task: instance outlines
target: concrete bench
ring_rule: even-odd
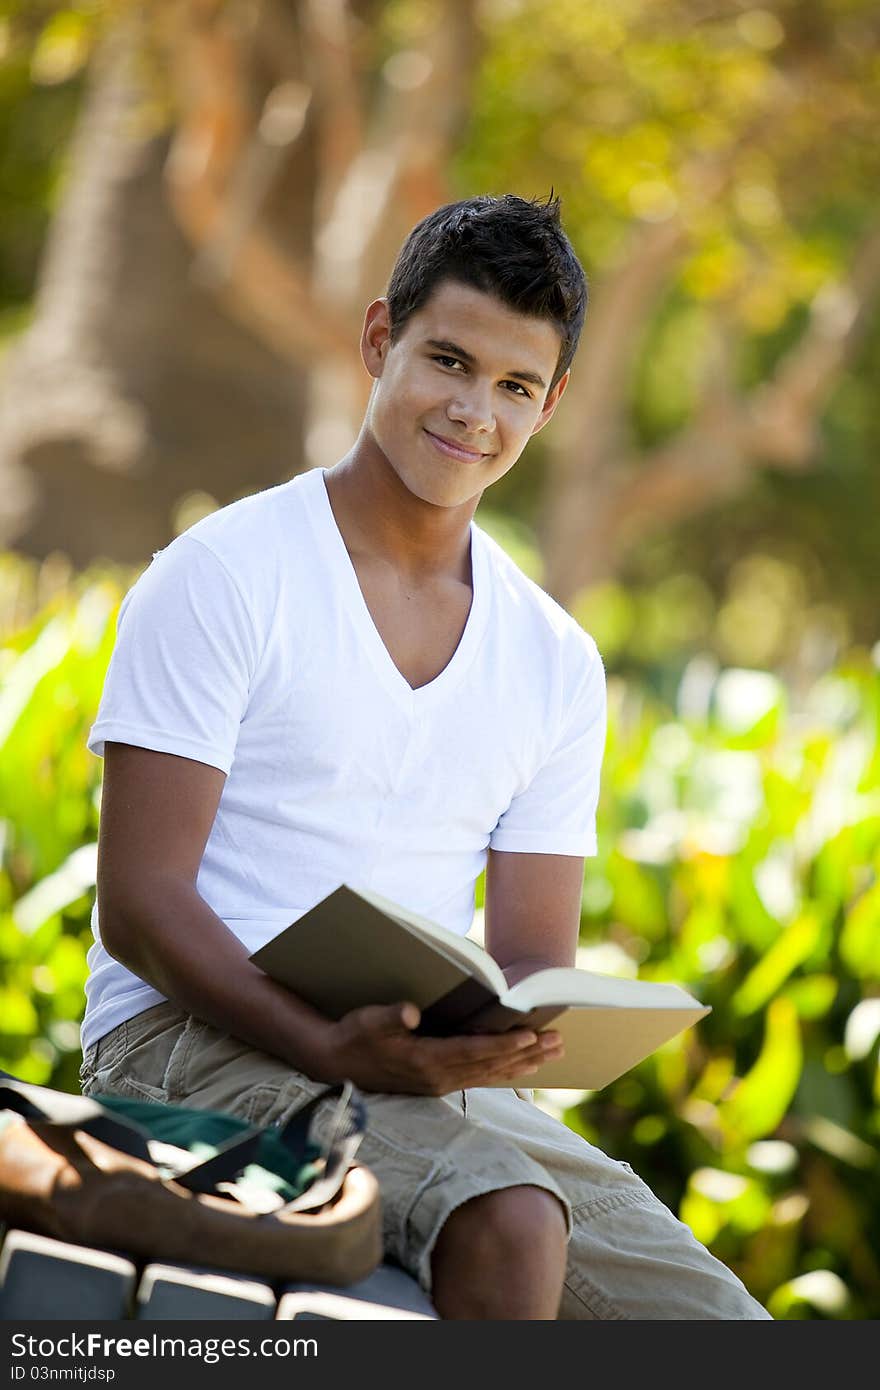
[[[436,1319],[438,1315],[422,1290],[410,1276],[390,1264],[383,1264],[366,1279],[342,1288],[305,1282],[273,1284],[248,1276],[198,1265],[140,1261],[124,1252],[70,1244],[18,1228],[0,1232],[0,1320],[120,1320],[158,1321],[175,1320],[264,1320],[321,1319],[325,1320]]]

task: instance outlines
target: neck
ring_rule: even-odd
[[[479,501],[479,495],[458,507],[440,507],[422,500],[406,488],[365,426],[351,450],[324,474],[335,519],[351,556],[366,555],[386,561],[400,574],[416,582],[447,576],[470,580],[470,524]]]

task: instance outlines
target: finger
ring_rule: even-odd
[[[494,1069],[500,1075],[506,1074],[510,1076],[526,1069],[536,1069],[548,1063],[559,1060],[564,1054],[564,1049],[560,1046],[559,1048],[539,1051],[533,1050],[524,1054],[519,1058],[510,1059],[497,1065]]]
[[[556,1031],[529,1035],[521,1032],[523,1043],[521,1047],[509,1054],[496,1054],[501,1065],[508,1063],[512,1066],[554,1058],[564,1054],[564,1044],[561,1035]]]
[[[437,1057],[443,1060],[451,1066],[473,1064],[485,1064],[495,1060],[521,1056],[526,1051],[537,1044],[537,1035],[532,1031],[519,1029],[513,1032],[499,1034],[457,1035],[446,1038],[427,1038],[423,1041],[434,1050]]]
[[[487,1081],[503,1081],[515,1077],[533,1074],[545,1063],[557,1060],[564,1055],[564,1045],[560,1037],[558,1042],[547,1045],[540,1042],[535,1046],[523,1052],[502,1059],[470,1065],[460,1073],[459,1078],[461,1086],[487,1084]]]
[[[410,1030],[414,1030],[418,1027],[421,1020],[421,1012],[415,1004],[409,1001],[405,1001],[400,1007],[401,1011],[401,1021],[404,1027]]]
[[[522,1064],[515,1066],[508,1065],[500,1069],[483,1066],[478,1069],[471,1069],[456,1078],[454,1089],[466,1089],[504,1085],[510,1085],[518,1078],[531,1076],[539,1070],[538,1063]]]
[[[508,1060],[500,1064],[492,1064],[492,1070],[498,1074],[514,1074],[527,1067],[535,1067],[559,1060],[564,1055],[562,1049],[539,1053],[534,1051],[524,1054],[519,1058]]]
[[[454,1062],[441,1060],[435,1051],[429,1066],[424,1069],[426,1078],[433,1073],[443,1078],[442,1093],[447,1094],[464,1088],[511,1084],[516,1078],[530,1076],[536,1072],[541,1065],[562,1055],[564,1050],[561,1042],[549,1047],[536,1044],[527,1050],[490,1059],[472,1057]],[[419,1039],[415,1045],[419,1046],[446,1041],[437,1039]],[[433,1087],[429,1093],[435,1094]]]

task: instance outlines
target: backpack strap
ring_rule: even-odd
[[[116,1149],[156,1166],[149,1150],[147,1132],[133,1121],[120,1118],[89,1098],[23,1082],[0,1070],[0,1108],[15,1111],[27,1119],[41,1119],[66,1128],[80,1129]],[[209,1158],[175,1176],[175,1183],[195,1193],[213,1193],[219,1183],[233,1178],[249,1163],[256,1160],[261,1137],[266,1131],[266,1126],[253,1126],[230,1139]],[[317,1106],[326,1099],[351,1095],[351,1087],[343,1083],[325,1087],[295,1112],[283,1126],[272,1126],[297,1167],[301,1167],[308,1157],[310,1124]],[[332,1156],[338,1146],[336,1142],[344,1116],[337,1115],[330,1147]],[[362,1133],[362,1112],[359,1108],[358,1117]]]
[[[4,1071],[0,1076],[0,1108],[15,1111],[27,1119],[45,1120],[66,1128],[79,1129],[131,1156],[152,1164],[146,1133],[138,1125],[112,1115],[100,1105],[87,1097],[66,1093],[19,1081]]]
[[[330,1120],[328,1137],[323,1150],[323,1171],[294,1199],[282,1209],[286,1212],[314,1210],[332,1200],[340,1190],[366,1131],[367,1113],[363,1098],[350,1081],[346,1081],[343,1086],[334,1088],[340,1095]],[[326,1091],[314,1099],[309,1108],[325,1097]],[[303,1114],[299,1111],[296,1118]]]
[[[255,1126],[233,1137],[209,1158],[175,1177],[177,1183],[191,1191],[205,1193],[213,1192],[217,1183],[231,1179],[248,1163],[255,1160],[262,1135],[266,1132],[266,1126]],[[306,1161],[309,1145],[309,1130],[314,1111],[321,1102],[331,1097],[341,1096],[345,1088],[342,1084],[326,1087],[293,1114],[284,1126],[270,1126],[288,1150],[296,1166],[300,1167]]]

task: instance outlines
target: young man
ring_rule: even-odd
[[[529,439],[550,420],[566,388],[587,300],[583,273],[559,222],[559,207],[508,197],[480,197],[437,210],[414,229],[399,254],[387,296],[368,305],[360,348],[374,387],[359,437],[345,458],[215,512],[159,553],[126,598],[91,749],[105,757],[98,886],[83,1043],[82,1088],[223,1108],[261,1123],[280,1120],[328,1082],[350,1077],[369,1097],[369,1132],[361,1152],[381,1182],[387,1251],[424,1284],[443,1318],[761,1318],[766,1314],[634,1175],[501,1084],[560,1048],[556,1033],[430,1039],[417,1036],[414,1004],[362,1008],[333,1023],[251,965],[248,954],[343,881],[374,889],[464,934],[471,923],[475,879],[486,866],[486,944],[512,981],[537,968],[575,960],[584,855],[595,852],[594,822],[605,727],[603,668],[593,641],[472,522],[481,494],[514,465]]]

